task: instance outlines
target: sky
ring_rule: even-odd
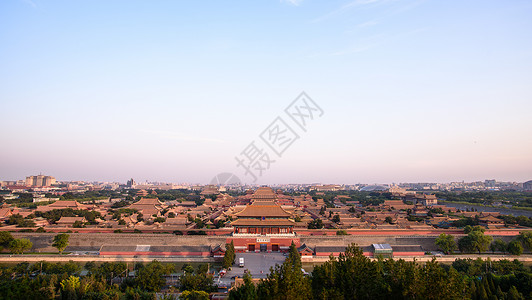
[[[453,0],[449,1],[391,0],[134,1],[80,1],[0,0],[0,180],[15,180],[42,173],[64,180],[124,182],[132,177],[138,182],[208,183],[221,172],[234,173],[242,182],[261,184],[304,183],[380,183],[472,181],[488,179],[523,182],[532,178],[532,1]],[[288,107],[306,109],[305,126],[300,128]],[[282,146],[281,155],[273,150]]]

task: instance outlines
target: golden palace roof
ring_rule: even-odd
[[[280,206],[272,202],[271,204],[263,205],[252,204],[245,207],[242,211],[235,214],[238,218],[260,218],[264,217],[273,218],[288,218],[292,215],[286,211]]]
[[[292,226],[296,223],[295,222],[287,219],[267,219],[263,220],[257,219],[239,219],[230,223],[233,226]]]

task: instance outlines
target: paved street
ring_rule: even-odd
[[[244,270],[248,269],[253,278],[265,278],[269,271],[270,267],[272,267],[276,264],[281,264],[285,261],[286,257],[281,253],[237,253],[235,263],[231,271],[228,271],[226,275],[222,278],[220,282],[224,284],[230,284],[233,276],[243,277]],[[239,260],[242,256],[245,261],[245,265],[242,269],[238,266]]]

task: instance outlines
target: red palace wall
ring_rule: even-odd
[[[105,255],[126,256],[149,256],[147,255],[156,256],[200,256],[207,257],[211,256],[211,252],[133,252],[121,252],[118,251],[114,252],[100,252],[100,255]]]
[[[393,252],[393,256],[395,257],[406,256],[424,256],[425,253],[423,252]],[[318,257],[327,257],[331,255],[331,254],[336,257],[338,257],[340,253],[341,252],[319,252],[315,254]],[[373,257],[373,253],[371,252],[363,252],[363,255],[367,257]]]
[[[331,255],[331,254],[336,257],[337,257],[341,254],[339,253],[344,253],[342,252],[317,252],[315,256],[320,257],[327,257]],[[363,255],[369,257],[370,257],[374,254],[370,252],[363,252]]]
[[[421,251],[422,252],[393,252],[393,256],[395,257],[400,256],[423,256],[425,253]]]
[[[234,242],[236,252],[249,252],[249,245],[255,245],[255,252],[260,252],[260,244],[267,244],[267,252],[273,251],[276,244],[279,248],[279,252],[286,251],[290,246],[293,241],[297,248],[300,246],[300,240],[297,238],[280,238],[270,237],[266,238],[262,237],[237,237],[239,238],[231,237],[233,238],[228,238],[226,242],[229,243],[232,241]],[[241,248],[244,247],[244,249]]]

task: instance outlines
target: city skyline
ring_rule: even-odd
[[[532,134],[530,72],[532,68],[531,2],[469,1],[465,3],[440,3],[432,1],[280,1],[216,3],[150,3],[123,1],[50,2],[36,1],[4,1],[0,5],[0,106],[1,112],[0,180],[15,180],[41,173],[63,180],[126,182],[131,179],[167,182],[209,183],[220,172],[234,173],[245,183],[254,183],[234,159],[279,116],[289,120],[284,110],[304,91],[323,109],[323,115],[309,123],[306,132],[288,122],[300,137],[281,155],[271,155],[275,161],[255,184],[308,183],[362,183],[482,181],[486,179],[521,182],[532,179]]]
[[[70,183],[86,185],[105,185],[112,184],[113,188],[124,187],[124,186],[135,189],[161,189],[165,190],[172,189],[190,188],[196,186],[209,186],[258,187],[265,186],[286,188],[291,187],[307,188],[318,187],[332,188],[334,190],[341,187],[343,188],[382,187],[403,187],[417,189],[424,187],[431,187],[431,189],[440,189],[447,190],[453,188],[459,188],[467,190],[479,189],[483,190],[504,189],[521,189],[528,190],[532,184],[532,180],[522,182],[516,181],[503,181],[495,179],[488,179],[472,181],[426,182],[362,182],[352,183],[330,182],[292,182],[269,184],[263,184],[240,182],[238,178],[228,177],[235,174],[219,174],[216,179],[209,182],[176,182],[154,181],[147,179],[136,180],[130,177],[127,181],[76,180],[57,180],[52,176],[43,174],[26,176],[21,179],[15,179],[7,180],[4,178],[0,178],[0,188],[2,186],[14,189],[29,188],[44,188],[44,190]]]

